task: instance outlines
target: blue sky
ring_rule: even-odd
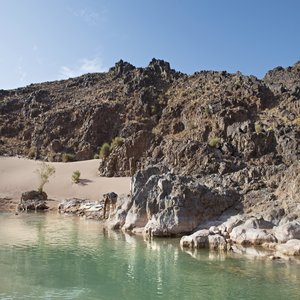
[[[233,0],[83,0],[0,0],[0,90],[18,87],[33,83],[73,77],[84,73],[105,71],[121,59],[128,61],[136,66],[145,67],[153,57],[168,61],[174,69],[190,74],[202,70],[226,70],[230,72],[240,71],[245,74],[250,74],[261,77],[270,69],[280,65],[285,67],[293,64],[300,59],[300,0],[253,0],[249,1]]]

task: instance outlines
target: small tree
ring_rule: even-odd
[[[110,153],[110,145],[108,143],[104,143],[101,147],[99,155],[100,155],[100,158],[104,158],[104,159],[108,157]]]
[[[38,190],[40,193],[43,192],[43,188],[45,184],[49,182],[49,178],[53,175],[54,175],[55,171],[55,167],[45,163],[46,162],[42,162],[39,167],[36,171],[36,172],[39,176],[40,183],[38,189]]]
[[[77,171],[74,171],[71,178],[73,183],[77,183],[76,184],[80,182],[80,176],[81,174],[79,170],[75,170]]]

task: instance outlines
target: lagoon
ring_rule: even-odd
[[[0,299],[143,299],[291,299],[300,299],[300,263],[255,259],[235,254],[220,254],[205,250],[194,253],[181,250],[178,239],[158,239],[148,241],[143,238],[106,230],[98,222],[75,217],[47,213],[36,214],[32,213],[16,215],[1,212],[0,217]]]

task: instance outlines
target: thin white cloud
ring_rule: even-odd
[[[83,19],[83,20],[89,24],[96,24],[99,18],[99,14],[96,12],[90,10],[86,8],[79,10],[74,12],[74,15]]]
[[[103,9],[99,10],[96,11],[86,7],[87,8],[78,9],[68,8],[69,12],[74,16],[80,19],[90,25],[94,25],[98,23],[99,22],[106,22],[107,16],[107,12],[106,8],[101,8]]]
[[[64,79],[66,78],[75,77],[88,73],[104,72],[107,71],[107,68],[103,67],[102,63],[96,58],[92,59],[88,59],[86,58],[79,61],[79,65],[74,67],[62,66],[60,69],[59,76]]]

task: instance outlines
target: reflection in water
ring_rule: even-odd
[[[298,299],[300,292],[299,282],[300,276],[299,266],[291,263],[281,263],[264,260],[251,260],[241,256],[237,258],[233,256],[201,250],[191,252],[181,251],[178,239],[168,239],[143,240],[143,238],[106,230],[97,222],[91,220],[50,214],[22,214],[18,216],[0,213],[0,298],[15,299],[131,299],[265,299]]]

